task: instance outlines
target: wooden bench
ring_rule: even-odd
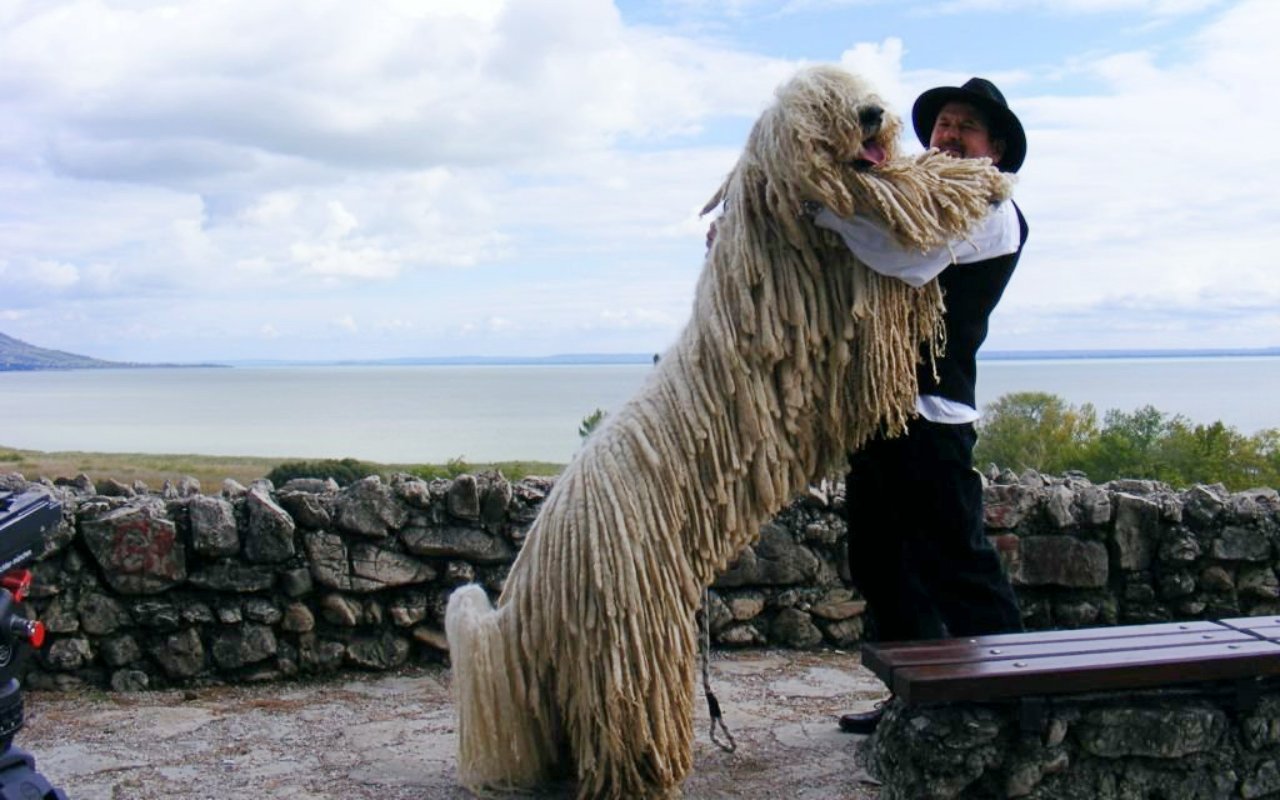
[[[1045,631],[928,641],[863,644],[862,661],[908,706],[967,701],[978,702],[1075,693],[1139,689],[1195,682],[1238,680],[1280,675],[1280,617],[1273,616],[1066,630]]]

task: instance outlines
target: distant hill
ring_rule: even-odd
[[[133,367],[142,365],[123,362],[106,361],[85,356],[37,347],[4,334],[0,332],[0,371],[12,371],[66,369],[91,369]]]

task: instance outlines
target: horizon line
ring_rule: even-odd
[[[326,359],[260,358],[224,360],[216,363],[228,365],[311,365],[344,366],[367,365],[467,365],[616,364],[650,363],[661,358],[661,353],[622,352],[618,353],[562,353],[538,356],[492,355],[415,356]],[[1280,347],[1241,348],[1114,348],[1094,349],[1080,348],[979,351],[978,360],[1018,360],[1096,358],[1131,358],[1257,356],[1280,356]]]

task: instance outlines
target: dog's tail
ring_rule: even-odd
[[[447,605],[445,624],[452,666],[452,687],[458,722],[458,774],[460,783],[472,790],[527,788],[555,778],[560,760],[554,713],[536,680],[526,674],[517,635],[509,635],[502,626],[502,613],[492,606],[483,588],[471,583],[452,592]]]

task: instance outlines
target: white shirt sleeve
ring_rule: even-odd
[[[865,217],[855,216],[851,219],[841,218],[824,207],[814,217],[815,224],[840,235],[851,252],[875,272],[902,280],[912,286],[921,286],[939,274],[950,265],[972,263],[1016,252],[1020,241],[1020,230],[1013,204],[1007,200],[994,205],[991,210],[965,237],[926,251],[907,250],[882,226]]]

